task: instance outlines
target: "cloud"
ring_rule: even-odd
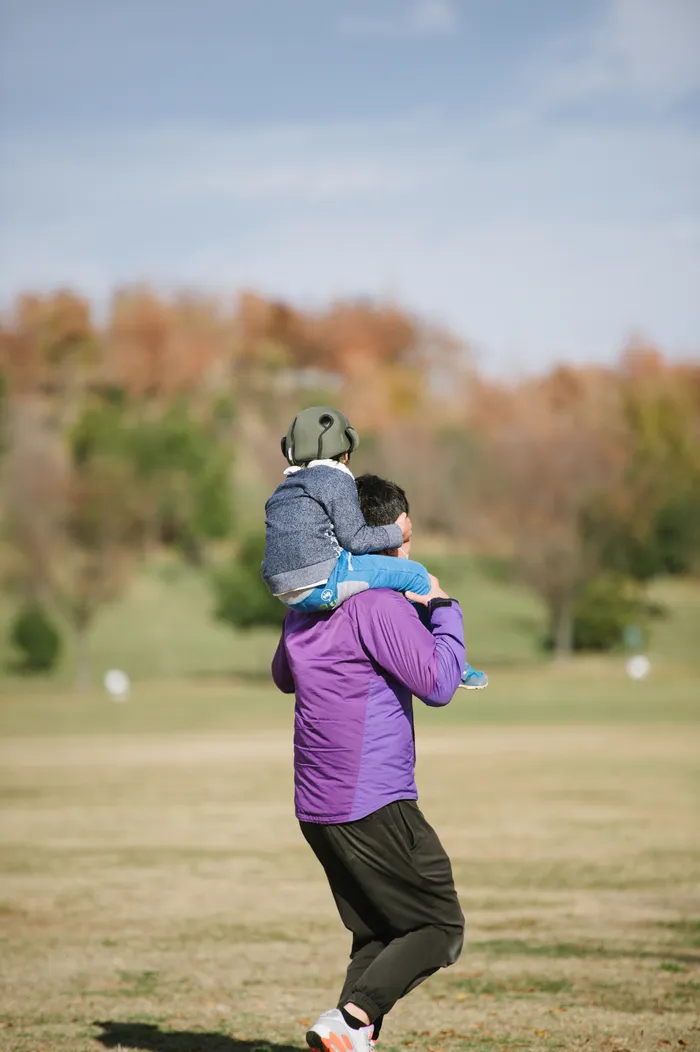
[[[609,0],[598,19],[581,35],[559,37],[546,46],[531,69],[530,81],[539,100],[556,106],[602,102],[606,100],[635,100],[659,110],[700,88],[700,63],[698,59],[698,41],[700,37],[700,4],[694,0]]]
[[[364,16],[356,14],[343,16],[339,23],[341,32],[351,36],[397,38],[405,37],[412,38],[449,36],[454,34],[459,26],[455,7],[451,0],[414,0],[404,4],[404,9],[400,15],[393,17],[386,15],[376,15]]]
[[[84,214],[108,201],[112,208],[146,207],[151,202],[158,207],[184,208],[202,201],[217,207],[264,206],[268,203],[335,203],[376,198],[413,188],[433,178],[429,158],[418,164],[410,149],[412,121],[312,126],[298,125],[250,129],[218,124],[171,124],[137,130],[33,136],[6,136],[4,144],[5,163],[0,173],[0,196],[5,210],[4,225],[12,227],[16,219],[60,215],[64,209],[81,209]]]
[[[599,54],[607,58],[608,68],[617,72],[616,82],[619,87],[628,79],[641,90],[666,94],[675,97],[700,86],[700,62],[697,57],[700,38],[700,5],[695,0],[619,0],[613,0],[607,25],[602,27],[597,41]]]

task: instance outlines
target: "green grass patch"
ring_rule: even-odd
[[[500,956],[530,956],[556,958],[575,958],[616,956],[618,955],[603,947],[571,943],[537,944],[518,939],[497,939],[470,943],[470,950]]]
[[[272,684],[240,679],[149,681],[136,683],[126,703],[111,702],[99,687],[82,693],[48,683],[12,681],[12,689],[0,696],[0,735],[4,737],[36,735],[165,733],[262,730],[275,727],[290,731],[293,715],[293,699],[279,693]],[[631,684],[614,658],[590,662],[582,658],[563,670],[550,666],[493,672],[488,690],[479,692],[458,691],[450,706],[436,710],[415,704],[418,727],[439,728],[452,724],[679,723],[696,722],[700,717],[696,675],[685,669],[668,670],[663,679]],[[10,794],[32,793],[32,786],[7,788]]]
[[[192,925],[181,930],[176,930],[167,936],[156,938],[153,945],[168,945],[173,944],[184,947],[200,947],[209,943],[237,946],[243,944],[283,943],[296,944],[306,942],[308,935],[286,931],[279,927],[260,924],[250,925],[222,921],[200,925]]]
[[[663,927],[675,934],[683,945],[695,948],[700,946],[700,918],[686,918],[664,924]]]
[[[552,995],[573,992],[573,986],[569,980],[539,975],[524,974],[502,977],[490,976],[480,972],[455,979],[450,984],[454,990],[478,996],[485,995],[499,997],[507,996],[520,997],[538,994],[547,994]]]
[[[660,853],[653,858],[641,853],[634,859],[626,859],[624,868],[616,861],[594,863],[570,859],[551,860],[527,859],[457,859],[454,864],[455,877],[459,885],[469,887],[479,886],[507,890],[517,886],[525,892],[543,891],[560,892],[575,890],[606,891],[652,891],[674,881],[692,882],[697,879],[698,855],[694,852],[676,854],[670,851],[666,854]]]
[[[519,939],[495,939],[468,943],[471,952],[479,952],[498,957],[531,957],[561,959],[584,959],[589,958],[615,960],[623,959],[645,961],[653,961],[663,957],[667,960],[660,967],[667,971],[675,971],[674,963],[666,963],[673,955],[663,948],[641,950],[610,945],[571,943],[567,942],[547,943],[532,943]],[[700,957],[678,955],[681,963],[700,964]],[[677,970],[684,971],[683,966]]]
[[[124,596],[106,606],[99,612],[89,638],[89,650],[96,682],[100,682],[105,669],[117,667],[126,670],[133,680],[241,675],[268,676],[270,659],[274,649],[275,634],[267,630],[238,633],[212,618],[213,600],[206,573],[175,563],[154,562],[137,572]],[[0,674],[6,677],[12,656],[7,643],[7,631],[14,609],[8,597],[0,597]],[[70,633],[64,628],[64,656],[54,682],[70,686],[74,677],[74,655]],[[11,677],[16,683],[22,677]]]
[[[153,970],[137,971],[120,970],[118,974],[121,985],[118,993],[122,996],[136,997],[140,996],[147,997],[155,994],[159,981],[159,973]]]
[[[278,848],[261,849],[244,845],[227,847],[119,846],[61,846],[49,847],[26,844],[6,844],[0,850],[0,874],[32,874],[63,873],[68,865],[86,871],[93,869],[105,870],[120,869],[167,869],[181,867],[188,869],[203,864],[220,864],[235,861],[257,861],[266,863],[279,857]],[[287,856],[305,856],[304,845],[299,845],[295,851],[287,851]]]

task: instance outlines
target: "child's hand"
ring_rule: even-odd
[[[419,594],[411,592],[406,592],[404,596],[412,602],[428,606],[429,601],[435,598],[450,598],[442,588],[437,578],[433,575],[429,575],[430,587],[430,591],[426,594]]]
[[[401,514],[396,521],[396,524],[400,526],[403,536],[403,543],[407,543],[412,537],[412,523],[406,512]]]

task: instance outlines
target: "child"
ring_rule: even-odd
[[[291,609],[307,612],[332,610],[350,596],[369,588],[385,588],[424,595],[430,591],[430,576],[423,566],[413,561],[370,553],[399,549],[411,538],[411,523],[405,511],[393,525],[368,527],[360,510],[354,478],[347,465],[351,454],[359,446],[359,437],[344,415],[331,407],[312,407],[297,414],[282,442],[282,451],[290,465],[285,472],[285,478],[266,503],[266,550],[262,569],[263,579],[273,595]],[[461,685],[471,690],[487,686],[487,675],[466,665]]]

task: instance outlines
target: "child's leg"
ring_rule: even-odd
[[[370,588],[386,588],[401,592],[408,591],[426,595],[430,590],[429,572],[419,563],[398,557],[375,555],[366,555],[356,556],[343,551],[334,570],[329,583],[337,593],[337,602],[342,602],[351,595]]]
[[[430,590],[429,574],[421,564],[404,558],[376,555],[355,556],[343,550],[327,583],[314,588],[301,599],[291,600],[285,597],[287,608],[302,612],[320,612],[334,609],[352,595],[371,588],[387,588],[402,592],[410,591],[419,594],[427,594]]]
[[[329,590],[328,583],[296,593],[287,593],[283,596],[278,596],[286,607],[290,610],[307,613],[318,612],[328,609],[332,609],[338,604],[335,600],[335,589]]]

